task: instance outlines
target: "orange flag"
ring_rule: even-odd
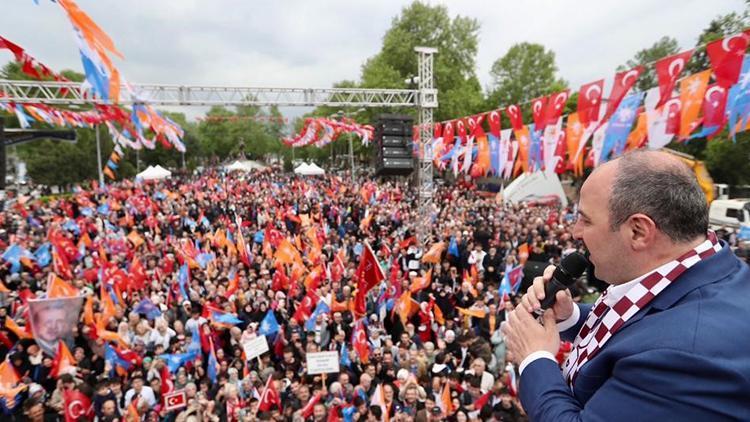
[[[453,412],[452,402],[451,395],[450,386],[449,384],[445,384],[442,391],[441,395],[440,406],[443,411],[443,414],[447,415]]]
[[[572,167],[575,174],[578,175],[583,175],[583,153],[578,153],[580,144],[584,131],[584,127],[580,122],[578,113],[573,113],[568,116],[566,131],[566,143],[569,159],[569,163]]]
[[[416,277],[413,281],[410,290],[413,293],[415,293],[426,288],[430,286],[432,279],[432,268],[425,275],[421,277]]]
[[[486,315],[486,311],[478,309],[470,308],[465,308],[457,307],[455,308],[459,310],[459,312],[466,316],[474,317],[479,318],[484,318]]]
[[[93,314],[94,297],[93,295],[89,295],[84,306],[83,315],[84,324],[91,326],[95,326],[94,313]]]
[[[129,233],[127,237],[129,241],[133,244],[134,248],[134,249],[138,249],[144,242],[143,238],[134,230]]]
[[[394,307],[394,312],[398,314],[400,318],[403,325],[405,325],[410,316],[412,315],[413,311],[411,292],[406,290],[397,301]]]
[[[519,149],[518,152],[518,158],[515,165],[514,174],[519,174],[519,171],[528,172],[529,168],[528,164],[529,158],[530,136],[528,127],[524,125],[520,130],[514,130],[515,136],[518,142]]]
[[[25,330],[19,326],[17,324],[12,318],[6,316],[5,323],[5,327],[11,331],[20,339],[30,339],[34,337],[30,334]]]
[[[4,284],[1,280],[0,282],[0,293],[9,293],[10,291]]]
[[[84,232],[84,233],[80,238],[78,243],[79,245],[82,243],[84,244],[86,248],[91,248],[93,242],[92,241],[88,233],[89,232]]]
[[[426,263],[439,264],[443,252],[447,246],[446,242],[439,242],[432,245],[432,247],[424,254],[422,258],[422,262]]]
[[[477,141],[478,151],[477,158],[475,164],[479,168],[478,174],[482,176],[486,175],[489,169],[491,164],[489,143],[485,134],[482,133],[476,137]]]
[[[279,245],[274,256],[276,263],[292,264],[296,262],[302,263],[301,257],[298,251],[291,242],[287,239],[283,239]]]
[[[7,403],[14,403],[17,395],[22,391],[27,388],[27,384],[21,383],[18,385],[20,380],[15,370],[6,356],[6,358],[0,366],[0,398],[4,398]]]
[[[78,296],[78,289],[74,287],[74,286],[51,273],[48,275],[47,298],[59,298],[74,297]]]
[[[638,117],[637,121],[636,126],[633,130],[629,135],[627,139],[626,147],[626,151],[642,148],[645,144],[647,137],[648,125],[647,116],[645,112],[641,112]]]
[[[524,243],[518,247],[518,254],[520,265],[525,265],[525,264],[528,259],[529,255],[529,251],[528,244]]]
[[[76,361],[69,350],[64,341],[59,341],[57,354],[54,359],[52,368],[49,376],[53,378],[58,378],[61,374],[75,372]]]
[[[702,108],[704,95],[707,88],[710,76],[712,72],[710,69],[694,74],[683,79],[680,83],[681,119],[679,133],[679,140],[687,140],[691,132],[695,130],[698,125],[698,117]]]

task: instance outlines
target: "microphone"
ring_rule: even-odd
[[[551,279],[547,284],[545,288],[545,297],[540,303],[542,311],[553,306],[556,300],[556,292],[566,289],[574,284],[577,278],[581,276],[591,263],[582,253],[574,252],[564,258],[558,267],[556,267]]]

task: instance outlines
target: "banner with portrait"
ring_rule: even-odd
[[[51,356],[56,356],[59,340],[65,341],[68,346],[73,344],[74,329],[77,325],[84,297],[65,297],[50,299],[33,299],[28,301],[30,320],[34,339],[43,351]]]

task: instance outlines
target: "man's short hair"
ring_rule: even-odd
[[[634,151],[624,155],[617,160],[618,166],[609,203],[609,214],[611,230],[616,230],[632,215],[639,213],[649,216],[660,230],[674,242],[685,242],[706,234],[708,227],[708,206],[705,196],[698,183],[695,174],[684,164],[674,159],[668,160],[660,159],[654,152]]]

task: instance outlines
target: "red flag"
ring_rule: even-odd
[[[549,98],[544,96],[532,100],[531,104],[532,108],[532,115],[534,122],[535,126],[535,130],[542,131],[546,125],[547,121],[545,117],[546,117],[547,103]]]
[[[523,126],[522,116],[519,107],[516,105],[511,105],[506,108],[506,113],[510,119],[511,125],[514,130],[520,130]]]
[[[709,57],[718,85],[728,89],[738,81],[742,66],[743,56],[747,48],[748,38],[746,34],[742,33],[731,36],[709,43],[706,47],[706,51]]]
[[[75,371],[76,362],[64,341],[58,341],[58,351],[53,361],[52,368],[50,372],[50,377],[57,378],[64,373],[70,373],[71,371]]]
[[[321,398],[321,393],[316,393],[310,398],[308,402],[301,410],[301,415],[305,420],[313,415],[313,411],[315,404],[319,403]]]
[[[500,110],[494,110],[488,113],[488,121],[490,128],[490,133],[497,138],[500,138],[501,123],[500,118]]]
[[[94,408],[88,396],[77,390],[67,390],[63,392],[63,396],[65,405],[65,422],[72,422],[77,421],[84,417],[92,420],[94,416]]]
[[[662,59],[655,63],[655,70],[658,78],[660,97],[659,101],[656,106],[657,108],[663,105],[667,100],[671,98],[675,83],[684,69],[694,50],[691,49]]]
[[[162,387],[162,394],[165,395],[171,393],[174,389],[174,385],[171,374],[166,364],[164,364],[160,371],[160,375]]]
[[[725,110],[727,99],[727,88],[723,87],[719,84],[715,83],[706,90],[703,103],[703,128],[713,127],[717,127],[717,132],[726,122]]]
[[[357,324],[352,334],[352,347],[356,352],[359,357],[361,362],[366,364],[369,360],[369,356],[370,350],[368,341],[363,322],[360,320]]]
[[[549,101],[546,108],[546,112],[544,117],[545,121],[545,125],[555,125],[564,110],[566,104],[569,97],[569,90],[565,90],[549,96]]]
[[[145,269],[140,261],[137,256],[133,258],[130,269],[130,274],[128,286],[128,289],[141,290],[145,287],[145,283],[147,279],[147,276],[145,272]]]
[[[337,282],[341,280],[346,269],[341,258],[338,254],[334,254],[333,262],[331,265],[331,280]]]
[[[488,392],[479,397],[473,404],[475,412],[476,411],[478,411],[482,409],[488,402],[492,394],[492,391],[488,391]]]
[[[73,275],[72,270],[68,261],[64,254],[58,252],[57,247],[52,247],[53,268],[54,272],[58,274],[64,278],[69,280],[73,279]]]
[[[277,291],[287,291],[290,285],[290,281],[285,272],[284,268],[280,265],[278,265],[274,273],[272,280],[272,290]]]
[[[298,323],[302,324],[309,318],[312,313],[315,306],[319,299],[317,295],[312,291],[308,291],[307,295],[305,296],[300,304],[297,308],[293,316],[293,317]]]
[[[169,411],[180,409],[187,406],[187,397],[185,389],[177,391],[171,393],[163,394],[164,406],[164,410]]]
[[[453,143],[454,139],[454,125],[453,121],[449,121],[448,123],[447,121],[443,130],[443,134],[444,144],[446,145],[450,145]]]
[[[278,392],[276,391],[275,384],[273,381],[272,376],[269,376],[263,393],[261,396],[260,401],[258,406],[258,410],[262,412],[266,412],[270,410],[273,405],[277,405],[280,412],[282,409],[281,404],[281,400]]]
[[[383,272],[369,244],[365,243],[357,272],[357,294],[355,298],[355,313],[362,316],[365,312],[365,295],[375,286],[385,279]]]
[[[438,122],[433,124],[433,136],[434,138],[438,138],[442,137],[442,126],[440,122]]]
[[[599,125],[607,121],[617,108],[622,100],[627,94],[635,83],[640,75],[643,71],[643,66],[637,66],[632,69],[625,71],[619,72],[615,75],[614,84],[611,91],[605,114],[599,123]]]

